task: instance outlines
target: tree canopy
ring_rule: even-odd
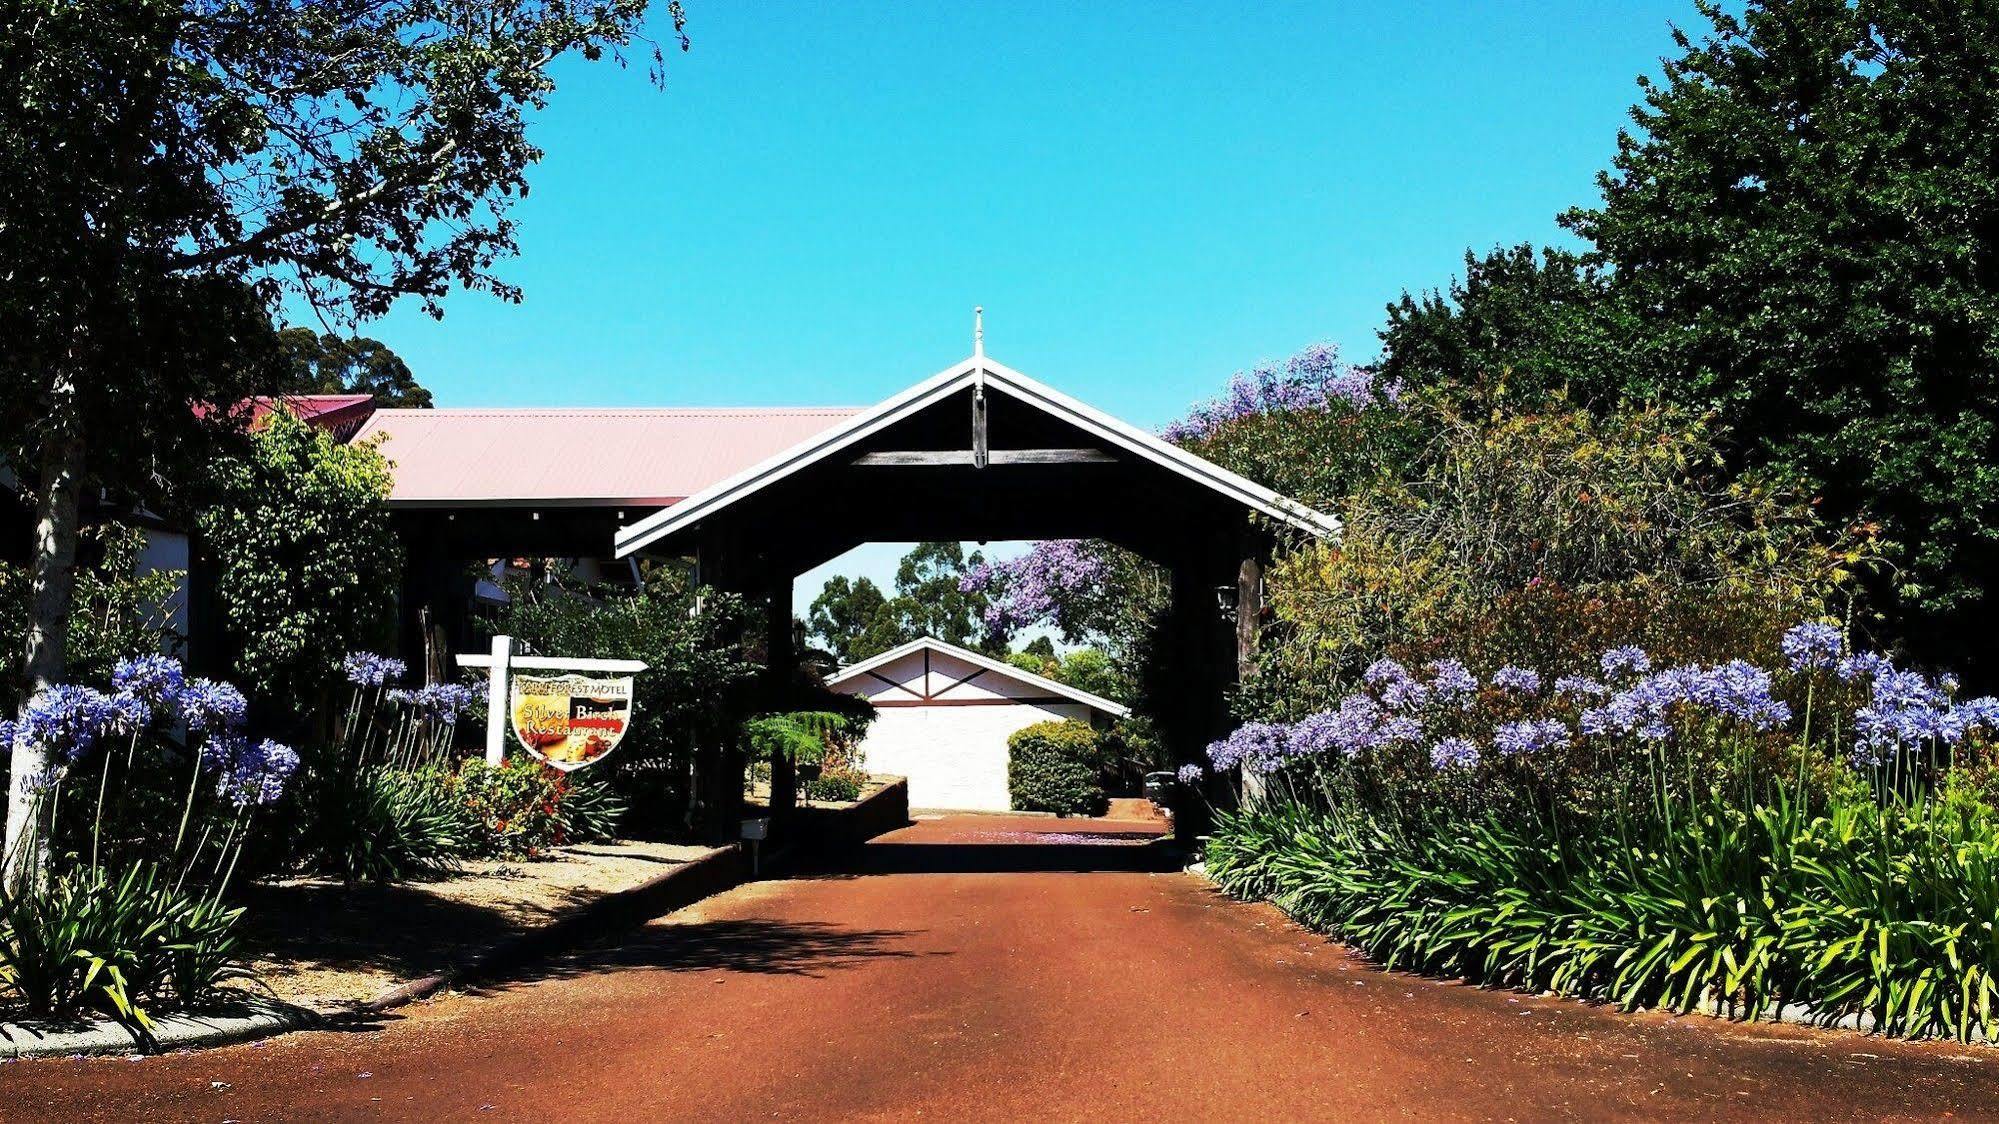
[[[1601,200],[1560,220],[1588,246],[1582,254],[1518,246],[1467,259],[1466,275],[1446,292],[1404,297],[1389,309],[1380,373],[1410,386],[1443,387],[1457,402],[1487,405],[1501,389],[1521,407],[1558,395],[1601,412],[1655,400],[1713,416],[1727,462],[1816,497],[1829,529],[1880,538],[1888,561],[1869,586],[1878,640],[1986,680],[1999,670],[1984,640],[1999,623],[1999,258],[1999,14],[1990,2],[1938,6],[1901,0],[1855,5],[1842,0],[1754,0],[1739,7],[1698,0],[1704,29],[1676,30],[1660,76],[1639,78],[1641,99],[1600,182]]]
[[[828,580],[811,605],[806,623],[808,634],[829,650],[840,664],[850,664],[926,635],[960,646],[994,648],[983,619],[989,601],[982,591],[966,587],[965,574],[983,565],[983,556],[976,551],[967,556],[960,542],[921,542],[902,558],[896,572],[894,597],[887,596],[870,578],[836,575]]]
[[[281,388],[286,393],[319,394],[358,393],[372,396],[377,406],[385,408],[430,408],[433,404],[431,392],[419,384],[405,362],[383,342],[366,337],[346,337],[331,332],[317,333],[308,328],[292,327],[279,331],[277,339],[286,380]]]
[[[510,206],[527,191],[526,169],[541,157],[527,129],[554,89],[550,64],[571,54],[624,61],[635,44],[644,46],[657,80],[664,56],[640,35],[647,0],[336,0],[313,3],[244,3],[239,0],[17,0],[0,14],[0,322],[0,450],[37,503],[22,665],[31,690],[63,680],[82,496],[91,480],[128,491],[169,492],[205,461],[202,438],[241,419],[222,407],[268,388],[281,377],[270,313],[287,297],[330,322],[353,324],[411,296],[435,316],[453,286],[520,298],[494,268],[516,248]],[[42,751],[21,739],[12,752],[16,779],[40,772]],[[27,801],[9,798],[8,842],[25,830]],[[677,0],[665,5],[676,37],[684,24]]]

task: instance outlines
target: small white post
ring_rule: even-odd
[[[505,738],[510,719],[508,711],[508,689],[509,667],[513,646],[513,638],[506,635],[495,635],[491,642],[488,684],[488,712],[486,732],[485,758],[488,765],[497,767],[503,764],[506,750]]]

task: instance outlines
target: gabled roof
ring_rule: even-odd
[[[846,667],[827,679],[826,686],[835,688],[909,655],[926,649],[953,657],[1017,682],[1083,704],[1118,718],[1128,717],[1129,707],[980,653],[927,635]]]
[[[383,409],[376,412],[353,440],[381,440],[380,451],[393,463],[391,505],[404,508],[493,506],[644,507],[672,504],[857,414],[856,408],[518,408]]]
[[[977,354],[872,407],[618,531],[616,553],[621,558],[689,527],[711,514],[842,451],[948,397],[977,384],[1024,402],[1139,460],[1153,463],[1272,519],[1318,537],[1340,533],[1338,518],[1309,508],[1070,397],[986,357]]]

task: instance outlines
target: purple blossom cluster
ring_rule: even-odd
[[[1443,738],[1431,748],[1431,766],[1439,771],[1477,766],[1481,757],[1476,744],[1469,739],[1461,736]]]
[[[1854,745],[1850,753],[1856,766],[1881,767],[1901,752],[1927,743],[1956,747],[1969,734],[1999,731],[1999,700],[1988,695],[1956,702],[1951,697],[1956,681],[1948,676],[1934,683],[1919,673],[1894,667],[1891,661],[1870,653],[1857,653],[1837,665],[1842,678],[1871,677],[1868,701],[1853,713]]]
[[[1372,371],[1344,363],[1333,345],[1319,344],[1304,349],[1279,366],[1267,364],[1233,377],[1221,397],[1194,406],[1186,417],[1167,426],[1161,436],[1179,445],[1205,439],[1232,422],[1268,414],[1323,410],[1339,404],[1358,410],[1374,405],[1396,405],[1400,399],[1399,385],[1379,380]]]
[[[1652,666],[1651,658],[1642,648],[1627,645],[1609,649],[1602,654],[1599,661],[1600,670],[1606,679],[1613,679],[1623,675],[1642,675],[1650,671]]]
[[[1567,724],[1557,719],[1530,719],[1502,723],[1495,728],[1493,735],[1493,748],[1502,755],[1509,757],[1544,750],[1565,748],[1570,742],[1570,731]]]
[[[1670,736],[1676,708],[1683,707],[1742,722],[1758,731],[1770,730],[1789,722],[1792,716],[1790,705],[1773,697],[1774,683],[1768,672],[1745,661],[1737,660],[1713,667],[1686,665],[1644,675],[1631,685],[1612,694],[1602,706],[1583,711],[1579,724],[1582,733],[1592,736],[1633,735],[1644,741],[1661,741]]]
[[[216,733],[234,731],[243,725],[247,717],[248,702],[241,691],[229,683],[207,679],[193,679],[179,692],[178,705],[180,717],[191,732]]]
[[[1578,675],[1565,675],[1557,678],[1553,685],[1553,692],[1558,697],[1581,700],[1605,697],[1611,693],[1611,687],[1599,680],[1591,677]]]
[[[109,734],[136,735],[156,719],[181,722],[189,732],[203,735],[198,752],[201,768],[222,773],[221,791],[242,804],[273,801],[297,766],[297,754],[273,741],[252,746],[239,732],[247,717],[248,703],[241,691],[228,683],[206,679],[187,679],[179,662],[164,656],[145,656],[121,661],[113,668],[111,693],[78,684],[61,684],[42,691],[29,701],[18,721],[0,722],[0,743],[10,746],[23,739],[39,746],[51,759],[44,773],[23,782],[30,792],[47,791]]]
[[[1839,630],[1831,625],[1818,622],[1803,622],[1786,631],[1780,643],[1781,650],[1794,672],[1803,672],[1831,667],[1844,653],[1844,642]]]
[[[271,804],[281,797],[288,781],[300,765],[299,755],[289,747],[268,739],[252,744],[245,739],[230,738],[233,752],[229,760],[219,767],[217,794],[238,808]]]
[[[39,693],[29,702],[14,730],[15,739],[24,739],[43,748],[56,763],[73,764],[87,754],[119,718],[111,697],[90,687],[73,684],[58,684]]]
[[[1369,666],[1363,673],[1363,682],[1378,691],[1381,703],[1391,710],[1401,711],[1419,708],[1427,702],[1431,693],[1430,687],[1417,679],[1403,665],[1391,659],[1383,658]]]
[[[1463,714],[1477,695],[1478,680],[1461,661],[1442,659],[1427,664],[1427,680],[1393,659],[1379,659],[1362,673],[1362,688],[1332,708],[1288,724],[1251,723],[1208,748],[1214,767],[1273,771],[1296,759],[1350,759],[1368,751],[1429,741],[1429,762],[1438,771],[1468,768],[1486,761],[1563,749],[1580,737],[1659,743],[1710,722],[1761,734],[1786,728],[1795,716],[1771,671],[1745,660],[1655,669],[1648,653],[1627,645],[1602,652],[1596,664],[1604,678],[1572,673],[1555,679],[1546,703],[1504,696],[1539,696],[1542,676],[1530,667],[1506,666],[1491,675],[1488,699],[1501,707],[1500,720],[1486,736]],[[1811,676],[1830,669],[1845,681],[1868,680],[1869,696],[1839,727],[1853,731],[1852,759],[1861,766],[1883,764],[1900,751],[1922,745],[1954,745],[1976,733],[1999,735],[1999,697],[1955,700],[1956,680],[1946,676],[1933,681],[1870,652],[1846,654],[1842,636],[1830,626],[1810,621],[1788,630],[1780,645],[1785,664],[1797,676]],[[1802,679],[1789,689],[1803,694]]]
[[[1199,764],[1189,763],[1183,765],[1177,770],[1176,777],[1181,784],[1189,786],[1196,786],[1202,783],[1206,772]]]
[[[990,598],[982,620],[989,631],[1002,636],[1041,622],[1064,631],[1079,631],[1081,623],[1068,616],[1080,601],[1104,590],[1110,578],[1109,561],[1082,540],[1047,540],[1038,543],[1026,553],[1014,559],[995,563],[982,563],[969,569],[960,579],[961,592],[987,594]]]
[[[347,655],[342,662],[342,670],[349,682],[357,687],[372,688],[400,680],[407,674],[407,665],[402,660],[373,653],[355,652]]]
[[[1248,772],[1273,773],[1290,755],[1290,728],[1278,724],[1251,722],[1239,727],[1225,738],[1210,744],[1207,753],[1214,768],[1221,771],[1240,767]]]
[[[452,724],[474,704],[476,696],[470,687],[453,683],[429,684],[419,689],[391,689],[387,697],[392,701],[409,707],[423,719]]]
[[[1427,667],[1432,676],[1429,692],[1432,699],[1441,704],[1456,704],[1460,706],[1468,706],[1476,694],[1479,685],[1477,679],[1462,662],[1455,659],[1440,659],[1431,662]]]
[[[185,688],[185,677],[180,661],[163,655],[149,655],[118,661],[110,678],[114,693],[143,702],[149,708],[171,708],[177,705],[181,691]]]

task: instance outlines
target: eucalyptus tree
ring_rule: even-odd
[[[640,62],[661,82],[664,54],[645,31],[646,0],[0,0],[0,245],[0,434],[11,471],[33,498],[32,593],[23,662],[31,690],[61,681],[81,501],[93,485],[162,493],[187,475],[204,430],[232,423],[225,406],[271,380],[277,363],[270,313],[286,302],[330,323],[353,325],[411,297],[433,316],[456,287],[521,298],[494,270],[516,247],[511,205],[527,191],[526,169],[540,158],[527,126],[555,88],[550,66],[567,56]],[[34,746],[13,746],[8,835],[10,845],[24,825],[22,786],[45,766]],[[667,36],[687,47],[678,0],[663,9]]]

